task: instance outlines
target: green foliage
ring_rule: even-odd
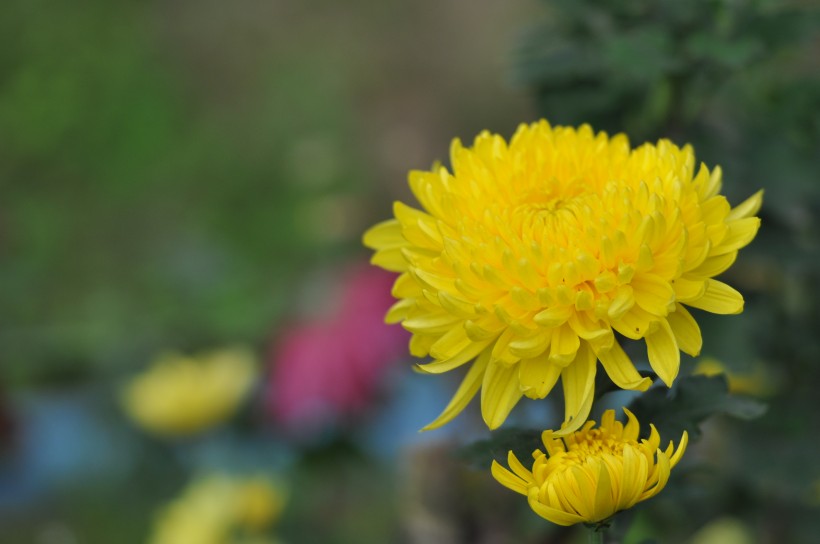
[[[121,6],[93,0],[84,10],[41,1],[4,3],[0,20],[0,74],[0,186],[4,195],[0,207],[0,340],[4,359],[0,379],[15,386],[80,380],[101,369],[118,373],[121,366],[145,364],[158,350],[196,349],[222,343],[264,343],[290,303],[301,271],[325,251],[327,260],[357,242],[358,233],[330,231],[328,221],[349,214],[345,197],[361,191],[363,177],[350,135],[350,113],[337,105],[344,102],[345,85],[315,62],[266,48],[241,66],[258,80],[256,95],[247,97],[235,88],[213,97],[218,77],[205,70],[198,74],[182,57],[198,54],[190,36],[162,28],[161,15],[134,3]],[[278,77],[279,64],[290,64],[286,81]]]
[[[544,446],[541,440],[541,430],[533,429],[509,428],[502,428],[493,432],[491,437],[462,447],[459,452],[459,456],[467,463],[478,470],[487,470],[493,460],[499,461],[506,466],[507,453],[511,451],[520,459],[525,460],[530,459],[532,453],[537,449],[543,450]]]
[[[633,401],[629,407],[641,423],[650,422],[654,424],[665,441],[671,440],[677,441],[683,431],[687,431],[692,439],[700,438],[700,424],[713,415],[724,414],[747,420],[755,419],[763,415],[767,408],[765,404],[752,398],[733,395],[729,395],[726,377],[722,376],[705,376],[695,375],[679,378],[672,388],[658,387],[653,388]],[[648,436],[649,429],[644,426],[643,431]]]

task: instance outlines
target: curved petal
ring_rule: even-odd
[[[481,410],[484,421],[491,430],[498,428],[504,421],[512,409],[520,399],[522,394],[518,379],[518,370],[515,365],[508,365],[491,359],[487,366],[481,390]]]
[[[585,341],[579,349],[575,360],[562,371],[562,381],[565,400],[565,414],[569,419],[563,424],[561,429],[555,432],[554,437],[566,436],[581,427],[588,417],[593,400],[596,357],[589,345]]]
[[[647,335],[646,340],[650,365],[667,386],[671,387],[679,371],[680,365],[680,351],[672,331],[668,322],[664,319],[659,322],[659,327],[654,333]]]
[[[471,367],[450,402],[441,414],[432,422],[422,428],[422,431],[435,429],[442,426],[452,420],[461,412],[477,393],[479,389],[490,358],[490,354],[489,350],[485,350],[476,360]]]
[[[534,512],[543,518],[558,525],[569,526],[586,521],[582,517],[576,514],[553,508],[542,503],[537,500],[537,489],[532,488],[528,497],[528,503]]]
[[[493,460],[491,467],[491,474],[500,484],[517,493],[527,496],[528,494],[528,483],[524,480],[499,464],[497,461]]]
[[[631,360],[617,341],[608,349],[595,350],[596,356],[601,362],[607,374],[614,383],[621,389],[645,391],[651,386],[652,380],[648,377],[642,377],[637,371]]]

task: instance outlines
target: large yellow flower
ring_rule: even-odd
[[[123,392],[122,401],[129,416],[146,430],[163,435],[185,435],[204,431],[227,420],[238,408],[241,402],[250,390],[258,373],[254,356],[250,351],[242,348],[232,348],[214,351],[195,357],[172,354],[162,356],[145,372],[133,378]]]
[[[556,438],[553,431],[544,431],[542,438],[548,454],[537,449],[533,454],[534,462],[531,470],[524,467],[513,453],[509,451],[508,460],[512,472],[493,460],[491,472],[498,482],[512,490],[528,497],[529,506],[540,516],[558,525],[572,525],[580,522],[595,523],[606,520],[616,513],[654,496],[665,487],[672,468],[678,463],[686,448],[688,436],[685,430],[676,451],[671,441],[666,450],[659,449],[660,437],[653,424],[649,439],[638,440],[640,427],[637,420],[632,413],[625,409],[628,419],[626,426],[615,419],[614,409],[604,412],[600,428],[594,429],[595,422],[588,421],[582,429],[563,438]]]
[[[565,434],[576,429],[586,420],[593,398],[594,378],[598,359],[613,382],[623,389],[646,390],[651,380],[639,374],[613,332],[634,340],[645,339],[650,366],[667,385],[672,384],[679,370],[680,351],[694,355],[701,351],[701,330],[684,305],[720,314],[740,313],[744,299],[734,288],[712,278],[732,265],[739,250],[753,239],[761,222],[754,216],[762,202],[761,191],[733,209],[721,194],[721,169],[696,168],[693,150],[664,140],[632,149],[625,135],[595,134],[590,127],[553,127],[543,121],[520,126],[508,145],[500,136],[483,132],[468,149],[455,139],[451,151],[452,173],[443,167],[409,173],[409,184],[424,211],[395,202],[395,218],[376,225],[365,234],[364,244],[376,250],[371,262],[386,269],[401,272],[392,292],[399,300],[388,313],[387,322],[400,322],[412,333],[411,354],[435,359],[419,368],[428,373],[441,373],[474,361],[450,404],[428,428],[440,426],[454,418],[481,388],[481,413],[490,429],[498,428],[521,397],[544,398],[561,377],[565,399]]]

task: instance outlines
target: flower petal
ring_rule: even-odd
[[[528,495],[528,482],[524,480],[499,464],[497,461],[493,460],[491,467],[491,473],[496,480],[502,485],[513,491],[526,496]]]
[[[754,216],[759,210],[762,204],[763,190],[760,190],[745,201],[731,210],[727,216],[727,220],[731,221]]]
[[[378,223],[366,231],[363,237],[363,243],[366,247],[379,250],[400,247],[408,244],[406,240],[402,235],[401,230],[401,224],[395,219],[391,219]]]
[[[631,360],[617,341],[612,344],[611,349],[596,350],[597,357],[601,362],[607,374],[617,386],[623,389],[632,390],[645,391],[652,385],[652,380],[648,377],[642,377],[637,371]]]
[[[558,379],[561,375],[563,367],[550,362],[548,356],[544,355],[535,358],[523,359],[519,364],[519,381],[523,394],[530,398],[539,399],[546,397],[548,393],[552,390]]]
[[[631,283],[636,303],[642,308],[653,315],[660,316],[664,316],[668,314],[674,303],[675,297],[675,293],[670,283],[659,276],[647,273],[636,274]]]
[[[508,365],[491,359],[488,364],[481,389],[481,408],[483,419],[491,431],[500,426],[521,397],[522,393],[518,380],[518,370],[515,365]]]
[[[594,385],[596,358],[591,348],[584,342],[579,349],[575,360],[562,371],[562,382],[565,399],[565,409],[566,419],[561,429],[555,432],[554,436],[558,437],[567,435],[578,429],[586,420],[591,408],[594,389]]]
[[[490,356],[489,350],[485,350],[476,360],[471,367],[456,392],[447,406],[444,410],[435,420],[424,427],[422,431],[435,429],[444,425],[456,417],[467,405],[477,393],[481,385],[482,381]]]
[[[601,521],[611,516],[617,510],[612,493],[612,483],[606,463],[602,459],[599,463],[598,477],[596,482],[594,510],[591,521]]]
[[[659,327],[654,333],[647,335],[646,340],[650,365],[667,386],[671,387],[679,371],[680,365],[680,351],[672,331],[669,324],[666,320],[660,320]]]
[[[700,329],[697,322],[683,305],[678,303],[675,310],[667,316],[667,320],[680,350],[689,355],[694,356],[699,355],[702,347],[702,338]]]
[[[744,303],[742,295],[733,288],[726,284],[713,279],[708,279],[706,282],[706,290],[700,298],[685,303],[689,306],[697,308],[713,313],[723,315],[734,314],[738,314],[743,311]]]
[[[528,503],[534,512],[543,518],[558,525],[569,526],[583,522],[584,518],[576,514],[553,508],[542,503],[537,500],[537,489],[531,488],[528,498]]]

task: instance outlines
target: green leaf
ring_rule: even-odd
[[[714,414],[724,414],[747,420],[759,417],[767,411],[767,405],[752,398],[730,395],[725,376],[708,376],[694,375],[679,379],[671,390],[661,387],[653,388],[633,401],[630,408],[644,426],[644,430],[648,430],[648,424],[653,422],[665,440],[677,439],[685,429],[693,439],[700,435],[699,425]]]
[[[514,428],[495,430],[488,439],[478,441],[463,447],[459,450],[458,455],[465,462],[470,465],[483,470],[488,468],[494,459],[506,465],[507,454],[511,450],[526,465],[531,458],[531,454],[537,449],[545,449],[541,440],[541,430]]]

